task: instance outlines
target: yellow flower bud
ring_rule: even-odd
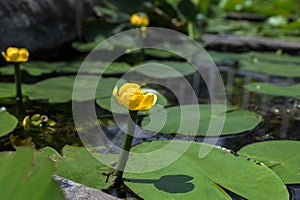
[[[157,98],[156,94],[152,93],[147,93],[141,89],[139,85],[134,83],[124,83],[120,88],[119,90],[117,86],[116,86],[113,91],[113,96],[114,96],[117,103],[127,108],[132,111],[137,110],[143,111],[146,110],[150,109],[156,102]]]
[[[27,49],[25,48],[21,48],[19,49],[15,47],[11,47],[7,48],[6,52],[2,52],[2,55],[7,62],[26,62],[28,61],[29,53]]]
[[[136,13],[132,15],[130,20],[132,25],[138,27],[147,27],[149,24],[149,19],[147,15],[143,13]]]

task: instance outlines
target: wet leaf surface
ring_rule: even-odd
[[[299,165],[300,161],[300,155],[298,154],[300,146],[300,141],[290,141],[282,140],[280,141],[268,141],[257,143],[251,144],[244,147],[238,152],[239,155],[247,157],[263,163],[275,172],[281,177],[286,184],[300,184],[300,169]]]

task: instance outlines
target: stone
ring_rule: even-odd
[[[66,200],[114,200],[121,200],[118,198],[114,197],[99,190],[88,187],[83,185],[64,178],[56,175],[53,175],[54,180],[59,184],[65,196]]]
[[[58,52],[68,47],[71,42],[80,37],[80,30],[83,18],[90,16],[93,16],[93,5],[100,2],[100,0],[44,0],[40,1],[32,0],[0,0],[0,7],[0,51],[4,51],[8,46],[24,47],[29,49],[31,56],[40,58],[41,57],[51,57],[50,53]]]

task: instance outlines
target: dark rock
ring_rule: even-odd
[[[103,192],[99,190],[91,188],[64,178],[59,176],[53,175],[54,180],[59,184],[63,192],[66,199],[67,200],[119,200],[119,198],[114,197]]]
[[[94,3],[99,3],[99,0],[45,0],[41,1],[31,0],[0,0],[0,7],[0,51],[4,51],[8,46],[24,47],[28,48],[31,54],[31,56],[39,58],[47,58],[52,57],[51,54],[63,53],[64,49],[74,40],[80,36],[80,30],[81,20],[85,17],[94,15],[92,9]],[[61,52],[56,52],[58,48]]]

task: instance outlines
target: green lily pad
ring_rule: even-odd
[[[299,169],[300,157],[299,153],[300,143],[299,141],[286,141],[282,140],[280,141],[270,141],[255,143],[246,146],[241,149],[238,153],[239,155],[249,157],[255,160],[263,163],[270,168],[281,177],[283,181],[287,184],[300,184],[300,174]]]
[[[15,129],[18,123],[18,121],[16,117],[12,115],[8,112],[7,111],[4,107],[1,107],[0,110],[0,122],[1,120],[0,127],[0,137],[6,135],[11,132]]]
[[[108,43],[104,43],[100,45],[102,46],[97,46],[99,45],[101,41],[97,41],[95,42],[84,42],[86,43],[80,42],[74,42],[72,43],[72,47],[78,51],[86,53],[92,52],[90,51],[94,50],[99,50],[110,51],[114,49],[114,48],[113,44]],[[103,37],[102,40],[103,40],[107,39]],[[100,40],[100,38],[98,39]]]
[[[33,61],[27,63],[21,64],[21,70],[23,70],[29,73],[30,75],[35,76],[39,76],[43,74],[47,74],[55,72],[58,73],[77,73],[79,69],[83,62],[82,61],[64,62],[51,62],[37,61]],[[107,63],[98,61],[99,62],[85,62],[84,64],[85,68],[80,71],[86,73],[105,74],[109,75],[112,74],[121,74],[125,73],[131,69],[132,67],[126,63],[121,63],[115,62],[111,64],[105,69]],[[12,65],[9,65],[2,68],[0,68],[0,72],[4,75],[13,75],[14,73],[14,69]]]
[[[251,62],[253,61],[242,60],[241,62],[242,66],[240,69],[246,71],[251,71],[265,74],[274,76],[289,77],[300,77],[300,74],[299,65],[288,63],[265,62],[263,61]]]
[[[98,77],[94,76],[82,75],[80,77],[80,84],[82,85],[76,87],[77,91],[77,96],[72,99],[72,95],[74,84],[75,76],[66,76],[51,78],[37,83],[28,88],[27,92],[28,96],[31,100],[45,100],[51,103],[58,103],[67,102],[72,100],[81,101],[91,100],[95,98],[100,98],[109,97],[112,95],[112,91],[116,84],[119,79],[113,78],[103,78],[99,81],[97,91],[94,98],[91,91],[90,91],[92,87],[91,84]]]
[[[181,151],[189,143],[182,141],[173,141],[173,147],[167,148],[158,155],[152,155],[156,151],[168,145],[170,141],[153,141],[139,144],[133,147],[132,151],[136,153],[137,157],[133,154],[125,169],[137,169],[137,173],[125,173],[126,185],[137,194],[144,199],[231,199],[228,194],[224,191],[224,188],[246,199],[289,199],[289,194],[283,182],[274,172],[264,165],[259,165],[254,162],[243,157],[239,157],[235,156],[228,151],[207,144],[192,142],[189,147],[183,154]],[[152,172],[138,173],[138,167],[153,166],[153,164],[159,162],[160,159],[178,156],[179,153],[181,156],[168,166]],[[204,146],[209,146],[213,149],[206,157],[199,159],[199,150]]]
[[[65,146],[63,150],[63,156],[56,158],[56,162],[57,166],[56,174],[76,182],[90,187],[100,189],[108,187],[108,183],[105,183],[107,177],[101,174],[106,173],[112,169],[102,164],[100,161],[99,161],[89,152],[83,147]]]
[[[149,49],[145,49],[145,54],[148,56],[159,58],[165,58],[178,57],[178,55],[172,53],[167,51],[158,49],[154,49],[148,48]]]
[[[300,84],[296,84],[289,86],[284,86],[275,84],[259,82],[254,82],[256,83],[251,83],[244,86],[244,88],[245,88],[250,91],[253,92],[270,95],[277,96],[293,97],[294,98],[300,99]]]
[[[179,133],[185,135],[208,136],[219,136],[220,134],[216,132],[211,132],[207,133],[211,120],[221,120],[225,117],[222,108],[221,111],[212,116],[211,110],[213,106],[219,107],[222,105],[216,105],[206,104],[204,105],[190,105],[178,106],[170,107],[155,113],[156,112],[152,113],[142,121],[142,127],[147,130],[169,134],[174,134]],[[261,121],[261,116],[253,112],[248,111],[240,109],[234,106],[226,106],[226,116],[224,126],[222,130],[221,135],[237,134],[246,131],[250,130],[256,127]],[[199,124],[198,129],[193,128],[198,124]],[[185,113],[182,118],[181,113]],[[200,121],[198,116],[200,112]]]
[[[0,94],[0,98],[12,98],[16,97],[16,84],[14,83],[9,83],[3,82],[1,83],[0,84],[0,89],[1,87]],[[26,97],[27,95],[26,91],[31,85],[26,84],[22,84],[22,93],[23,97]]]
[[[86,43],[75,41],[77,42],[73,42],[72,45],[72,47],[78,51],[83,52],[89,52],[93,50],[99,43],[97,42],[86,42]]]
[[[82,62],[82,66],[84,66],[85,67],[80,69],[80,73],[100,74],[110,75],[123,74],[127,72],[132,69],[132,66],[124,62],[114,62],[107,66],[107,63],[99,61],[93,62],[89,62],[85,61],[87,62]],[[78,73],[79,67],[74,72]],[[79,64],[78,66],[80,66]]]
[[[46,74],[56,72],[60,73],[61,72],[77,72],[78,69],[81,63],[79,62],[54,62],[36,61],[30,61],[32,62],[24,63],[20,64],[20,66],[21,70],[25,71],[31,75],[34,76],[39,76],[43,74]],[[0,69],[0,73],[4,75],[13,75],[14,73],[14,69],[12,65],[8,65]]]
[[[244,58],[243,54],[234,53],[224,52],[209,51],[208,53],[212,58],[214,62],[219,63],[232,65],[233,63],[239,61],[243,56]]]
[[[123,106],[119,105],[115,100],[115,99],[111,97],[107,97],[107,98],[96,99],[96,103],[101,107],[114,113],[123,114],[128,114],[128,109]],[[154,90],[150,89],[149,89],[146,91],[156,93],[158,97],[156,104],[151,108],[151,112],[156,111],[162,107],[166,106],[168,102],[166,98],[160,93]],[[158,105],[160,106],[155,106]],[[144,88],[143,90],[145,90]]]
[[[158,61],[152,60],[154,61],[149,61],[141,63],[140,65],[144,65],[146,66],[136,68],[135,71],[148,77],[156,78],[160,79],[169,78],[173,78],[185,76],[192,74],[196,72],[196,70],[192,65],[187,62],[164,61]]]
[[[11,200],[27,199],[38,200],[43,199],[56,200],[65,199],[63,194],[58,184],[53,180],[52,175],[54,171],[54,163],[49,159],[45,157],[35,157],[35,153],[33,149],[29,148],[20,148],[15,152],[0,152],[0,180],[1,186],[0,195],[2,199],[13,199]]]
[[[258,61],[266,62],[266,61],[274,63],[280,62],[278,63],[292,63],[296,64],[297,62],[299,65],[300,61],[300,57],[298,56],[293,56],[286,54],[279,54],[275,52],[271,53],[267,52],[251,52],[242,54],[243,55],[251,59],[251,60],[255,59]]]

